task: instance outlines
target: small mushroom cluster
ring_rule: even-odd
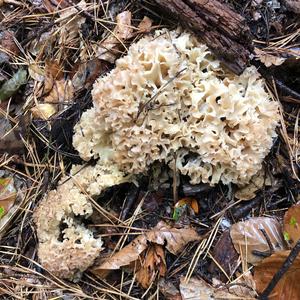
[[[75,129],[73,143],[83,160],[98,159],[96,166],[90,166],[81,170],[75,166],[72,172],[77,174],[68,178],[64,178],[56,190],[49,193],[35,212],[35,217],[39,242],[39,257],[42,265],[60,277],[72,279],[91,265],[100,252],[102,243],[100,238],[95,238],[90,230],[85,228],[80,220],[89,217],[92,213],[92,206],[89,200],[90,196],[99,195],[105,188],[128,180],[127,175],[145,173],[154,162],[162,162],[176,168],[180,173],[189,176],[192,184],[203,182],[213,185],[219,182],[227,183],[245,184],[261,169],[263,160],[268,153],[276,136],[275,130],[279,120],[278,104],[272,100],[265,90],[265,85],[255,67],[249,67],[239,76],[225,69],[204,44],[201,44],[193,34],[179,30],[171,31],[164,29],[144,37],[131,45],[127,54],[116,61],[116,67],[108,74],[98,79],[94,85],[92,93],[94,106],[83,114]]]
[[[39,240],[38,255],[42,266],[55,275],[61,278],[66,278],[75,281],[79,279],[82,272],[88,268],[99,255],[102,248],[102,243],[101,238],[95,238],[92,231],[84,226],[83,220],[91,216],[93,212],[93,208],[89,198],[94,195],[98,195],[106,188],[126,181],[124,174],[112,166],[104,163],[98,163],[94,166],[73,166],[70,177],[63,177],[60,181],[56,190],[51,190],[43,200],[34,213],[34,219],[37,229],[37,235]]]

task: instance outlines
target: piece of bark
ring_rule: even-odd
[[[188,27],[194,31],[204,43],[206,43],[216,56],[230,69],[235,73],[239,74],[246,68],[249,57],[250,51],[252,47],[250,30],[246,23],[245,19],[240,15],[231,9],[228,5],[215,0],[154,0],[159,6],[159,7],[178,19],[183,26]]]
[[[288,10],[292,11],[298,14],[300,14],[300,0],[284,0],[284,2],[286,5]]]

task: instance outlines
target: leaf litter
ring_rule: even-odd
[[[1,2],[0,61],[1,136],[0,145],[0,248],[0,292],[8,299],[35,297],[39,299],[61,298],[88,299],[92,297],[130,299],[152,298],[171,299],[250,299],[262,293],[291,251],[299,238],[299,221],[299,176],[299,151],[298,134],[299,112],[299,27],[296,1],[273,1],[269,6],[262,1],[255,1],[245,6],[235,1],[228,1],[237,12],[246,17],[254,38],[253,57],[275,98],[281,104],[282,122],[279,137],[264,164],[264,169],[246,186],[219,185],[214,187],[204,184],[190,186],[181,176],[176,183],[163,180],[163,169],[155,183],[151,173],[139,180],[139,194],[129,208],[125,207],[127,219],[122,219],[120,209],[127,196],[127,184],[115,187],[93,200],[102,219],[95,215],[83,221],[93,229],[93,235],[103,235],[105,252],[76,285],[53,277],[40,267],[36,253],[37,241],[31,215],[41,198],[56,185],[62,174],[68,174],[71,164],[81,162],[71,143],[73,128],[83,111],[91,105],[90,91],[96,79],[112,69],[116,59],[126,53],[132,42],[156,28],[175,25],[178,21],[146,1],[140,5],[131,1],[117,1],[97,3],[85,1],[33,1],[19,2],[7,0]],[[272,291],[270,299],[299,299],[297,280],[298,271],[298,256]],[[140,201],[149,193],[153,196],[138,210]],[[179,195],[180,202],[174,202],[174,193]]]
[[[192,228],[174,228],[162,221],[160,221],[153,229],[139,236],[135,239],[133,241],[111,257],[106,260],[99,266],[93,268],[93,272],[103,269],[110,270],[118,269],[123,266],[126,266],[135,261],[139,258],[140,254],[148,248],[148,243],[152,243],[163,246],[164,244],[168,251],[175,255],[179,253],[185,247],[187,243],[194,241],[199,241],[202,237]]]

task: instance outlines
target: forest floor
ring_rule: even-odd
[[[38,241],[32,215],[39,202],[48,191],[55,188],[60,177],[69,172],[71,165],[83,163],[72,145],[73,128],[83,112],[92,105],[91,91],[95,79],[113,69],[115,65],[100,55],[98,50],[108,46],[107,39],[116,44],[111,49],[115,58],[124,55],[131,43],[157,29],[165,27],[175,29],[179,24],[179,19],[172,12],[166,15],[155,1],[139,1],[129,0],[92,2],[72,0],[0,0],[0,299],[211,299],[300,299],[300,286],[295,278],[300,278],[300,239],[299,170],[300,47],[300,1],[255,0],[251,1],[218,1],[241,16],[250,30],[248,64],[254,64],[266,81],[268,90],[280,106],[280,125],[277,129],[277,137],[271,151],[264,161],[264,172],[243,192],[234,185],[217,184],[213,187],[203,183],[192,186],[185,177],[180,178],[179,187],[171,179],[161,186],[153,188],[153,174],[147,174],[139,179],[139,185],[127,183],[112,187],[95,200],[107,214],[105,218],[96,218],[87,224],[104,242],[100,258],[75,282],[61,279],[44,269],[38,258]],[[126,36],[126,25],[132,29],[130,36]],[[135,247],[136,243],[142,248],[138,253]]]

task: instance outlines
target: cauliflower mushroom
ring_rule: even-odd
[[[176,161],[177,169],[183,174],[189,176],[192,184],[203,182],[213,185],[219,182],[227,183],[246,184],[261,169],[263,160],[272,146],[279,120],[278,106],[265,90],[264,83],[255,67],[249,67],[239,76],[223,68],[205,45],[200,43],[193,34],[181,30],[171,31],[164,29],[147,36],[132,44],[126,56],[117,60],[115,69],[95,82],[92,92],[94,106],[83,114],[75,129],[73,143],[83,160],[98,159],[97,166],[84,168],[69,178],[63,178],[57,190],[51,191],[39,206],[34,215],[39,239],[39,257],[42,265],[59,277],[73,279],[90,266],[101,251],[102,242],[100,238],[95,238],[90,230],[84,227],[79,219],[89,217],[92,213],[92,207],[88,195],[99,195],[105,188],[130,180],[124,175],[145,173],[154,162],[163,162],[171,165]],[[78,171],[81,167],[73,167],[73,172]],[[79,188],[76,181],[86,193]]]
[[[153,162],[158,161],[172,165],[176,156],[177,168],[181,173],[190,177],[192,184],[203,182],[213,185],[219,182],[227,183],[246,184],[261,169],[263,160],[268,153],[276,136],[275,129],[279,121],[278,104],[271,100],[264,87],[264,83],[255,67],[249,67],[239,76],[223,68],[205,45],[200,43],[192,33],[164,29],[147,36],[132,44],[127,55],[117,60],[115,68],[107,75],[98,79],[94,85],[92,92],[94,107],[83,113],[81,120],[76,126],[73,144],[84,160],[97,157],[109,159],[123,171],[132,174],[145,173]]]
[[[82,272],[92,265],[96,257],[98,257],[102,247],[102,243],[101,238],[95,238],[92,231],[84,226],[82,220],[91,216],[93,212],[92,204],[89,200],[89,196],[99,195],[102,190],[110,186],[124,182],[126,178],[122,172],[118,170],[116,166],[100,161],[94,166],[73,166],[70,177],[63,177],[60,182],[56,190],[50,191],[34,213],[34,219],[37,229],[37,235],[39,240],[38,255],[42,266],[55,275],[59,277],[76,281],[80,276]]]

